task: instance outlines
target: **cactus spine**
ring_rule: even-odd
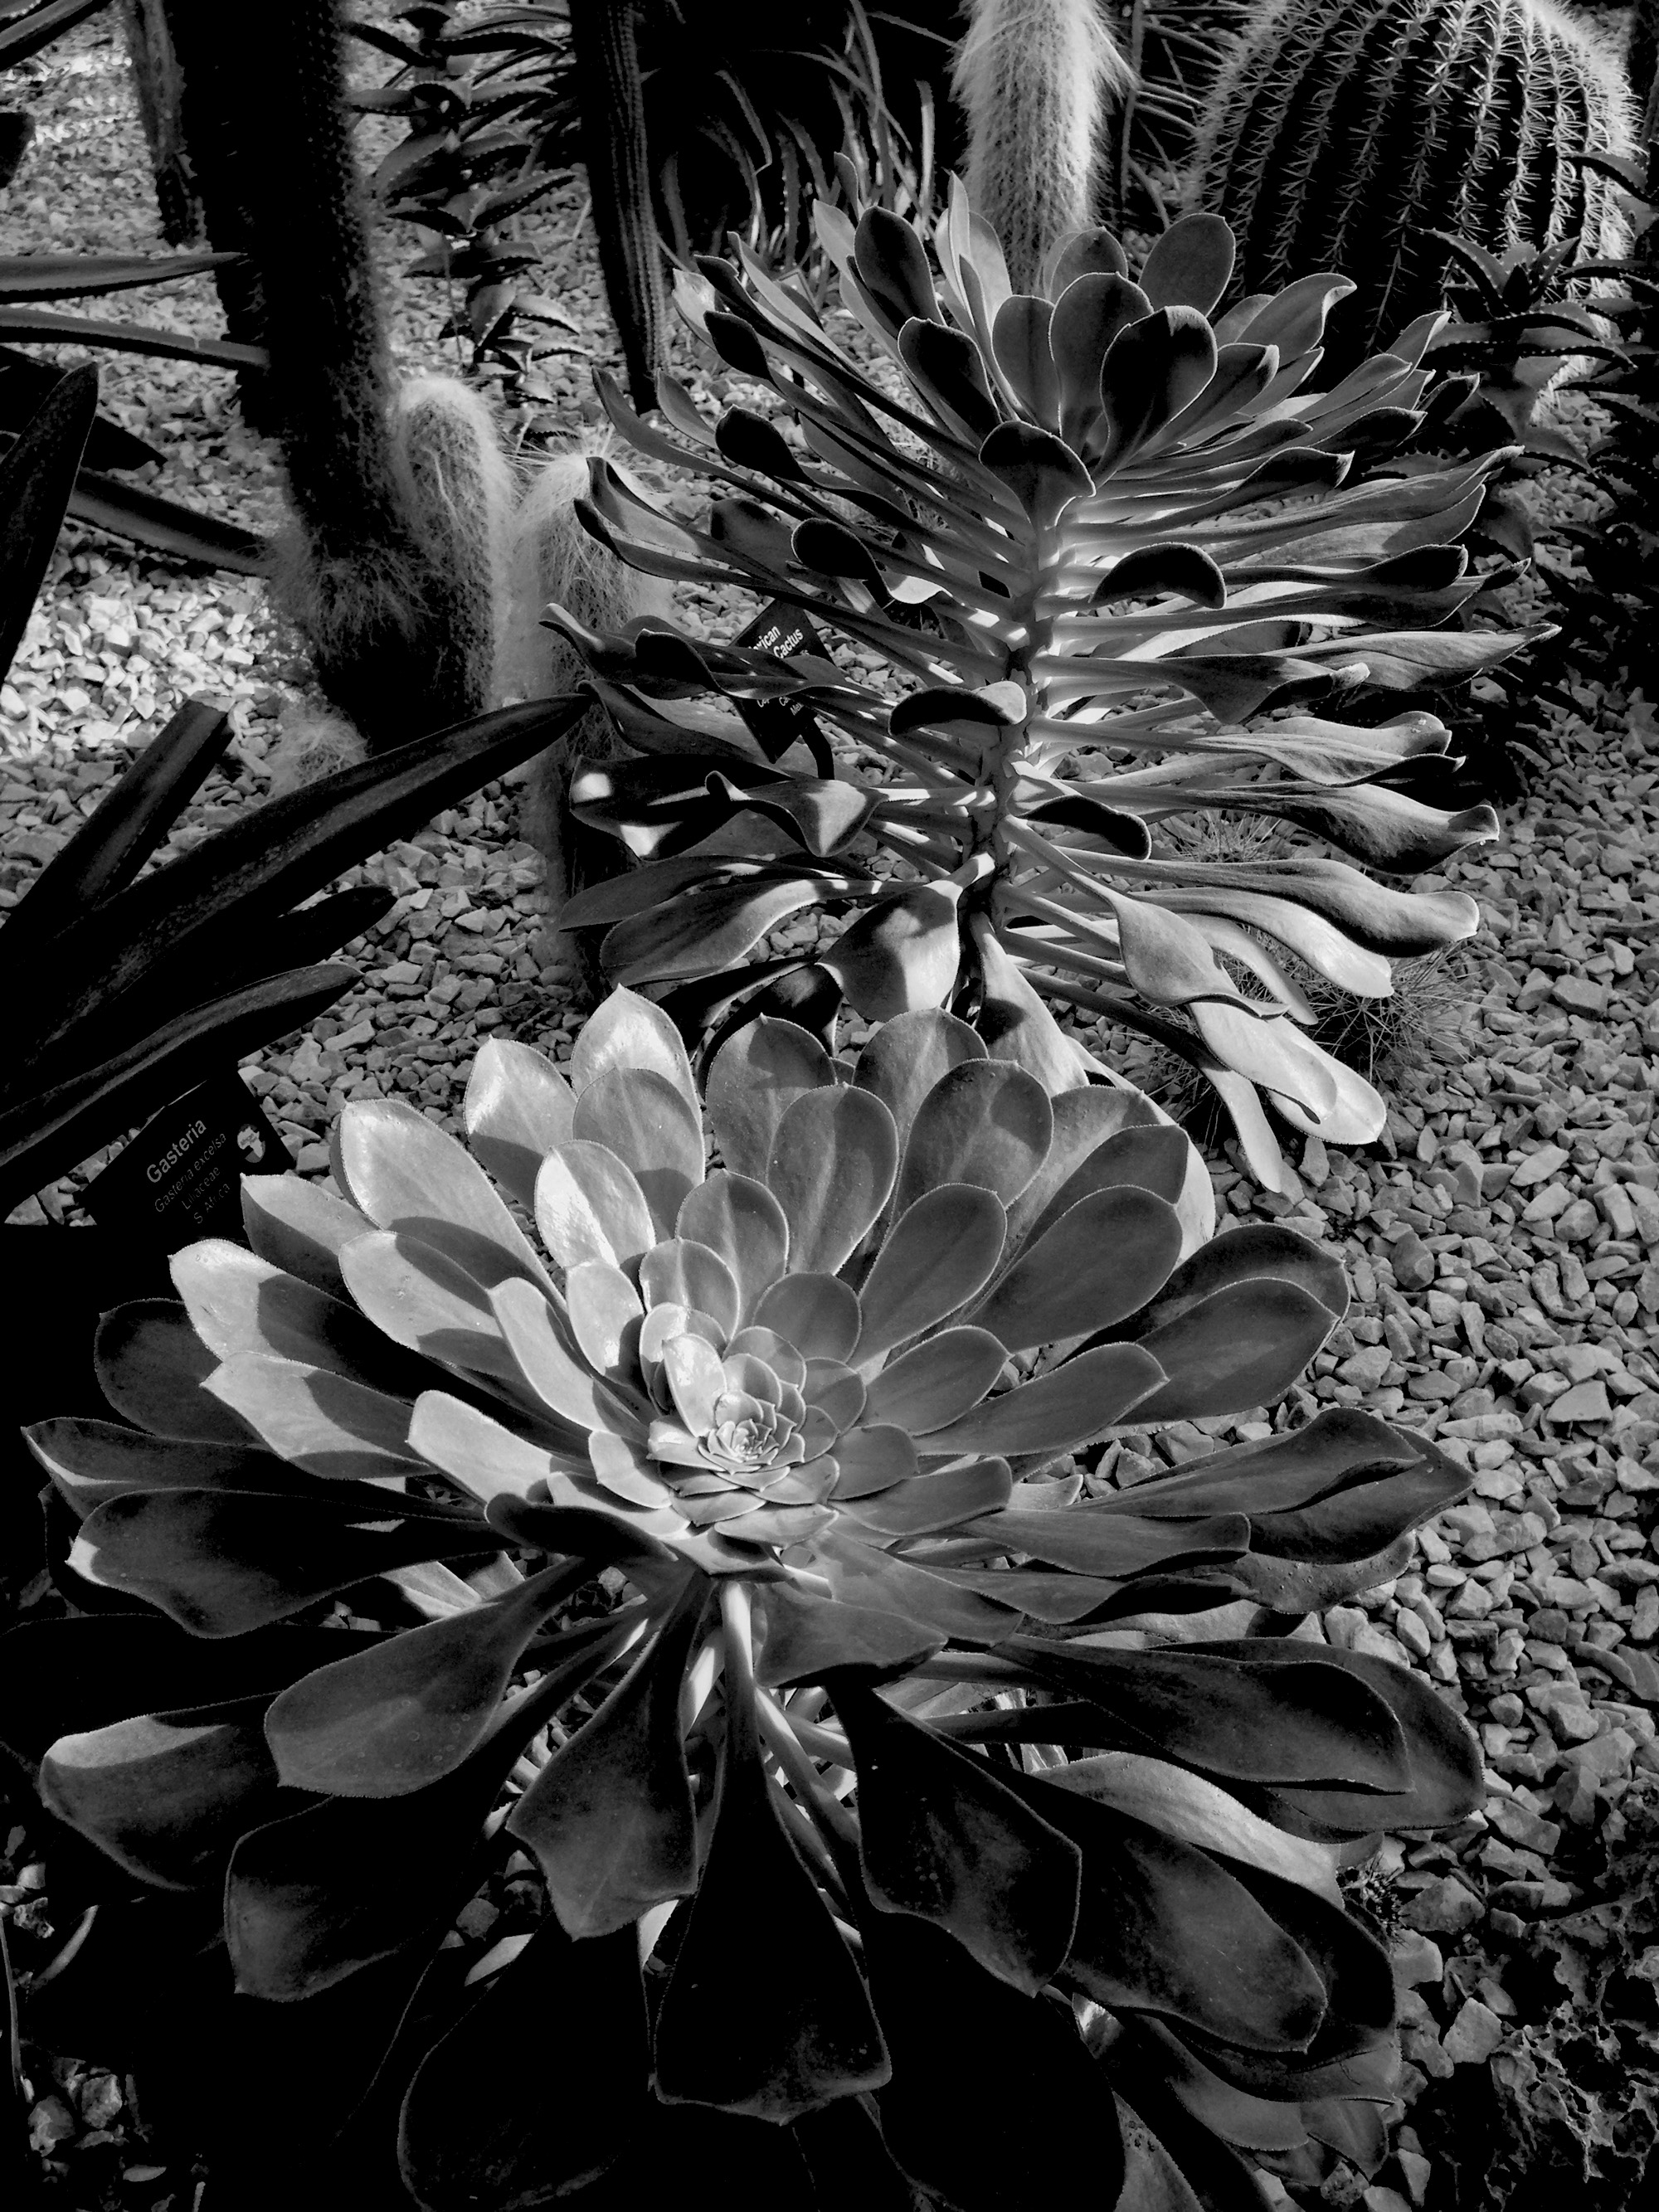
[[[1000,237],[1015,291],[1033,292],[1046,253],[1061,236],[1098,220],[1097,178],[1116,174],[1116,161],[1102,159],[1105,118],[1122,100],[1134,82],[1097,0],[970,0],[969,27],[953,63],[952,88],[968,125],[967,181],[973,205]]]
[[[1240,42],[1213,88],[1196,154],[1188,204],[1223,214],[1239,236],[1236,283],[1242,291],[1272,290],[1309,271],[1336,270],[1358,288],[1332,317],[1327,367],[1346,368],[1439,303],[1445,255],[1425,230],[1460,231],[1495,253],[1514,246],[1541,246],[1581,233],[1589,253],[1617,251],[1620,228],[1610,189],[1565,156],[1582,149],[1625,151],[1630,143],[1630,100],[1618,58],[1596,35],[1549,0],[1273,0]]]
[[[654,216],[639,52],[636,0],[568,0],[571,32],[583,106],[583,144],[601,266],[611,314],[619,332],[631,395],[637,408],[655,405],[655,377],[663,360],[665,312],[660,252]]]

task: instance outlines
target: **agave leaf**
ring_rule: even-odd
[[[658,1238],[670,1236],[685,1196],[703,1178],[704,1144],[701,1115],[675,1082],[649,1067],[611,1066],[586,1083],[577,1095],[573,1125],[574,1139],[606,1146],[627,1165],[645,1198]]]
[[[410,1406],[333,1368],[305,1364],[295,1357],[251,1350],[232,1352],[210,1374],[205,1386],[282,1460],[326,1480],[380,1480],[410,1472],[412,1458],[405,1442]]]
[[[522,1042],[490,1036],[482,1045],[468,1079],[463,1111],[469,1145],[488,1172],[528,1212],[533,1211],[535,1179],[544,1155],[572,1137],[574,1100],[568,1079],[544,1056]]]
[[[1221,216],[1195,212],[1177,219],[1155,241],[1142,268],[1140,284],[1152,307],[1185,306],[1207,316],[1225,292],[1234,265],[1235,242],[1231,228]]]
[[[422,1392],[408,1422],[408,1450],[446,1474],[469,1494],[485,1504],[499,1495],[522,1499],[558,1468],[580,1468],[579,1439],[573,1431],[568,1460],[522,1438],[475,1407],[440,1390]]]
[[[919,1471],[915,1446],[904,1430],[892,1424],[863,1423],[837,1437],[833,1455],[837,1471],[831,1495],[838,1499],[864,1498],[887,1488]]]
[[[694,1113],[700,1111],[698,1096],[684,1042],[672,1021],[653,1004],[625,989],[611,992],[584,1025],[571,1054],[571,1079],[578,1094],[612,1069],[635,1067],[649,1069],[672,1084]]]
[[[574,1138],[556,1146],[543,1161],[534,1188],[535,1221],[544,1244],[559,1266],[568,1270],[586,1261],[599,1261],[627,1273],[636,1269],[644,1253],[659,1240],[645,1195],[628,1165],[605,1144]]]
[[[1109,1751],[1048,1771],[1045,1778],[1203,1850],[1266,1870],[1310,1890],[1340,1909],[1344,1901],[1337,1882],[1334,1853],[1328,1848],[1289,1835],[1249,1810],[1235,1796],[1204,1778],[1139,1753]]]
[[[1103,1511],[1091,1504],[1060,1512],[1016,1509],[995,1513],[964,1526],[962,1534],[983,1537],[1022,1557],[1041,1559],[1073,1573],[1116,1578],[1127,1577],[1170,1563],[1235,1557],[1249,1543],[1250,1525],[1242,1513],[1224,1513],[1200,1522],[1174,1524]]]
[[[951,1421],[924,1429],[920,1423],[911,1424],[930,1455],[983,1451],[1012,1457],[1031,1451],[1060,1451],[1096,1437],[1158,1393],[1165,1375],[1158,1358],[1140,1345],[1104,1346],[1080,1352],[1051,1372],[1020,1384]]]
[[[450,1777],[405,1800],[331,1799],[245,1833],[234,1851],[226,1881],[225,1936],[239,1992],[283,2002],[313,1996],[424,1934],[433,1942],[473,1886],[482,1826],[522,1740],[510,1729],[490,1739]]]
[[[56,386],[0,462],[0,511],[7,518],[0,544],[0,678],[8,672],[27,624],[57,539],[83,450],[97,410],[97,374],[89,368],[68,373]]]
[[[594,1261],[572,1271],[567,1285],[571,1325],[586,1355],[601,1373],[621,1363],[625,1351],[636,1357],[637,1343],[629,1346],[629,1326],[647,1310],[675,1304],[710,1317],[727,1340],[738,1328],[742,1313],[738,1282],[727,1263],[709,1247],[689,1239],[673,1238],[658,1244],[645,1255],[640,1264],[641,1297],[633,1295],[626,1277]],[[597,1360],[588,1340],[595,1333],[594,1304],[601,1295],[613,1321],[603,1329],[605,1348],[614,1340],[617,1349]],[[623,1297],[625,1288],[632,1297],[631,1306]]]
[[[725,1164],[733,1173],[758,1181],[765,1176],[780,1121],[797,1097],[835,1082],[834,1070],[821,1042],[796,1024],[764,1016],[740,1029],[719,1049],[709,1068],[707,1090],[709,1119]]]
[[[834,1273],[846,1261],[881,1213],[892,1188],[897,1162],[897,1137],[892,1117],[872,1092],[853,1086],[830,1085],[806,1091],[789,1103],[778,1122],[765,1176],[788,1222],[791,1271]]]
[[[57,1739],[42,1761],[39,1786],[46,1809],[88,1838],[132,1874],[163,1887],[189,1891],[220,1877],[233,1843],[248,1825],[273,1816],[280,1806],[276,1771],[265,1748],[261,1723],[267,1698],[258,1697],[224,1705],[146,1715]]]
[[[1052,1133],[1049,1146],[1037,1171],[1009,1210],[1009,1249],[1024,1241],[1040,1223],[1045,1229],[1070,1204],[1112,1180],[1109,1176],[1097,1184],[1079,1181],[1073,1190],[1073,1181],[1099,1149],[1124,1131],[1159,1128],[1158,1112],[1140,1091],[1127,1089],[1091,1086],[1066,1092],[1052,1101]],[[1142,1185],[1165,1195],[1158,1183]]]
[[[891,2154],[916,2185],[963,2212],[998,2212],[1030,2196],[1032,2140],[1068,2141],[1083,2113],[1088,2115],[1090,2181],[1104,2203],[1116,2203],[1122,2179],[1122,2154],[1113,2108],[1102,2095],[1100,2069],[1084,2045],[1069,2007],[1028,1995],[986,1972],[947,1932],[912,1915],[884,1913],[859,1900],[858,1915],[872,1990],[892,2056],[892,2081],[877,2094],[884,2138]],[[975,2053],[998,2051],[1002,2095],[988,2101],[975,2071]]]
[[[245,1231],[255,1254],[268,1264],[337,1298],[345,1288],[338,1256],[348,1243],[373,1231],[374,1224],[356,1208],[295,1175],[243,1177],[240,1199]]]
[[[573,1352],[548,1300],[532,1285],[520,1279],[503,1283],[490,1296],[491,1308],[515,1367],[537,1398],[579,1433],[599,1430],[640,1439],[645,1431],[645,1409],[641,1401],[605,1386]]]
[[[137,1493],[112,1499],[88,1516],[70,1559],[74,1571],[103,1587],[129,1590],[157,1606],[195,1636],[233,1637],[290,1617],[315,1601],[398,1568],[430,1561],[494,1555],[498,1540],[476,1520],[374,1492],[373,1504],[240,1492],[177,1491]]]
[[[762,1294],[754,1311],[754,1325],[774,1332],[795,1347],[807,1361],[847,1362],[860,1340],[861,1311],[860,1297],[848,1284],[828,1273],[809,1272],[787,1274]]]
[[[1182,1243],[1182,1225],[1172,1205],[1147,1190],[1123,1184],[1081,1198],[1030,1242],[972,1315],[973,1322],[994,1334],[1010,1352],[1022,1351],[1108,1326],[1148,1303],[1176,1266]]]
[[[838,980],[849,1003],[867,1020],[884,1022],[904,1014],[939,1006],[955,986],[960,957],[957,917],[960,887],[948,884],[912,886],[872,906],[839,938],[821,963]]]
[[[1005,1364],[1006,1350],[999,1340],[980,1328],[957,1327],[924,1339],[867,1382],[866,1407],[868,1419],[876,1423],[891,1423],[915,1436],[940,1430],[986,1396]],[[957,1447],[945,1444],[940,1454],[954,1453]]]
[[[1060,425],[1060,386],[1049,334],[1053,307],[1048,299],[1014,294],[999,307],[993,326],[993,349],[997,366],[1024,407],[1042,427],[1056,431]]]
[[[1346,1680],[1319,1659],[1261,1662],[1256,1645],[1273,1639],[1249,1639],[1241,1645],[1176,1647],[1134,1653],[1021,1644],[1019,1655],[1055,1685],[1103,1706],[1133,1741],[1221,1780],[1317,1788],[1331,1783],[1383,1799],[1410,1785],[1415,1753],[1383,1688],[1358,1675]]]
[[[1480,1802],[1485,1786],[1479,1743],[1468,1723],[1441,1699],[1430,1684],[1394,1663],[1328,1647],[1311,1646],[1314,1664],[1334,1669],[1362,1684],[1393,1713],[1409,1751],[1410,1783],[1394,1793],[1279,1784],[1260,1801],[1267,1816],[1300,1834],[1346,1835],[1445,1826],[1462,1818]],[[1275,1672],[1294,1662],[1293,1647],[1266,1638],[1252,1643],[1252,1661]],[[1192,1651],[1212,1656],[1215,1648],[1194,1644]]]
[[[68,500],[68,511],[72,518],[161,552],[240,574],[262,577],[270,568],[270,549],[264,539],[220,518],[198,514],[141,487],[82,468]],[[112,328],[127,337],[133,325],[98,325],[83,336],[79,318],[60,318],[70,342],[110,342],[96,334]],[[206,348],[199,340],[188,347],[188,358],[200,358]],[[164,345],[144,344],[144,352],[172,351]],[[0,316],[0,333],[7,328],[5,318]]]
[[[758,1664],[759,1680],[769,1686],[783,1687],[798,1681],[816,1681],[827,1669],[847,1667],[868,1668],[884,1672],[902,1669],[936,1651],[945,1641],[945,1632],[908,1620],[897,1613],[813,1596],[783,1581],[768,1583],[763,1597],[765,1641]]]
[[[1066,1979],[1110,2008],[1158,2013],[1249,2050],[1298,2051],[1310,2045],[1326,2012],[1326,1989],[1306,1953],[1252,1894],[1244,1878],[1223,1868],[1204,1850],[1107,1806],[1042,1780],[1015,1777],[1012,1788],[1080,1849],[1083,1868],[1077,1936],[1066,1966]]]
[[[491,1255],[491,1273],[478,1267],[479,1279],[492,1281],[514,1273],[550,1288],[545,1268],[484,1173],[459,1142],[400,1101],[356,1100],[341,1114],[337,1140],[337,1176],[349,1197],[381,1231],[395,1231],[441,1247],[447,1241],[433,1234],[437,1224],[461,1234],[468,1242],[456,1249],[458,1257],[475,1244]]]
[[[1013,1483],[1006,1460],[985,1459],[937,1473],[914,1475],[875,1495],[851,1500],[838,1488],[835,1494],[837,1504],[854,1526],[889,1537],[909,1537],[951,1529],[976,1516],[994,1512],[1008,1504]]]
[[[83,908],[125,887],[136,875],[228,744],[232,731],[227,714],[192,699],[178,709],[137,761],[123,774],[88,819],[78,826],[36,879],[7,921],[4,945],[7,960],[15,959],[31,938],[37,942]],[[0,636],[0,670],[10,660],[3,636]]]
[[[878,1097],[892,1115],[902,1146],[906,1144],[921,1103],[945,1075],[967,1060],[981,1060],[988,1057],[985,1042],[969,1025],[934,1007],[902,1014],[883,1023],[860,1052],[855,1070],[854,1083]]]
[[[782,1829],[748,1720],[730,1729],[722,1759],[720,1803],[708,1856],[655,2022],[654,2059],[657,2094],[668,2104],[690,2103],[783,2124],[842,2096],[867,2093],[889,2078],[888,2054],[864,1982],[812,1880]],[[754,1955],[756,1972],[766,1971],[754,1947],[764,1941],[766,1959],[788,1958],[788,1974],[766,1972],[767,2002],[754,2002],[750,1974],[734,1970],[737,1961]]]
[[[1119,332],[1152,313],[1153,303],[1140,287],[1117,273],[1093,272],[1079,276],[1055,297],[1048,333],[1050,348],[1060,387],[1060,409],[1059,428],[1060,437],[1073,451],[1080,451],[1095,428],[1102,410],[1102,369],[1108,350]]]
[[[519,1373],[505,1346],[483,1284],[431,1243],[405,1233],[374,1231],[346,1246],[341,1258],[346,1285],[357,1307],[387,1338],[422,1357],[514,1382]]]
[[[1054,1116],[1049,1097],[1036,1079],[1009,1061],[968,1060],[953,1068],[929,1091],[915,1115],[898,1177],[896,1204],[902,1212],[928,1189],[943,1183],[971,1183],[990,1189],[1005,1207],[1012,1205],[1040,1168],[1052,1136]]]
[[[862,1326],[856,1341],[858,1359],[866,1362],[934,1324],[967,1303],[993,1274],[1004,1249],[1006,1218],[1002,1204],[990,1190],[970,1183],[947,1182],[929,1189],[906,1208],[884,1238],[858,1295]]]
[[[349,1304],[263,1261],[240,1245],[215,1237],[193,1244],[173,1255],[169,1271],[196,1333],[221,1361],[240,1352],[263,1352],[369,1382],[399,1372],[402,1365],[388,1350],[384,1336]]]
[[[854,1675],[838,1675],[830,1686],[836,1712],[849,1736],[858,1769],[861,1864],[870,1899],[880,1911],[915,1915],[946,1929],[988,1972],[1030,1996],[1046,1986],[1066,1960],[1078,1922],[1080,1855],[1057,1828],[1034,1814],[979,1757],[958,1750],[899,1713]]]
[[[656,1903],[691,1894],[697,1884],[696,1831],[691,1784],[681,1736],[679,1705],[685,1664],[705,1614],[708,1585],[694,1577],[667,1626],[599,1710],[555,1755],[509,1814],[508,1829],[535,1856],[547,1881],[552,1908],[569,1936],[587,1940],[626,1929]]]
[[[1010,958],[981,917],[971,925],[985,992],[978,1022],[988,1050],[998,1060],[1012,1061],[1033,1077],[1052,1100],[1087,1085],[1091,1063],[1077,1045],[1064,1035],[1015,960]]]
[[[745,1319],[754,1314],[763,1294],[783,1274],[789,1255],[789,1223],[781,1202],[765,1184],[746,1175],[716,1170],[687,1197],[676,1225],[680,1237],[707,1246],[720,1257],[738,1284],[740,1315]]]
[[[1297,1430],[1221,1451],[1179,1473],[1166,1474],[1122,1496],[1123,1509],[1139,1516],[1185,1517],[1235,1510],[1271,1517],[1311,1504],[1374,1474],[1386,1478],[1412,1467],[1421,1458],[1421,1447],[1375,1416],[1350,1407],[1326,1407]]]
[[[983,1646],[1001,1643],[1014,1632],[1021,1620],[1018,1609],[997,1602],[916,1565],[882,1552],[842,1528],[831,1528],[815,1540],[816,1566],[829,1577],[836,1602],[863,1610],[892,1613],[908,1624],[933,1631],[952,1642]]]
[[[264,1717],[264,1735],[282,1781],[292,1787],[337,1797],[367,1799],[406,1797],[455,1771],[483,1741],[526,1649],[550,1610],[569,1594],[574,1575],[562,1565],[537,1576],[490,1603],[392,1636],[376,1646],[319,1668],[278,1694]],[[587,1623],[559,1639],[561,1663],[612,1635],[608,1622]]]
[[[217,1360],[196,1334],[182,1305],[166,1299],[135,1301],[102,1316],[94,1341],[94,1364],[100,1389],[118,1415],[153,1434],[187,1441],[248,1445],[252,1439],[250,1428],[204,1388]]]
[[[1224,1288],[1261,1277],[1295,1284],[1324,1305],[1336,1322],[1346,1312],[1349,1295],[1346,1276],[1334,1255],[1281,1224],[1260,1223],[1228,1230],[1182,1264],[1127,1332],[1138,1340],[1180,1316]]]
[[[1166,1378],[1137,1408],[1139,1417],[1152,1420],[1200,1419],[1270,1404],[1289,1388],[1334,1328],[1338,1316],[1297,1282],[1263,1278],[1232,1283],[1138,1338],[1138,1346],[1158,1362]]]
[[[135,1491],[182,1488],[238,1487],[263,1491],[292,1488],[310,1492],[309,1481],[290,1478],[282,1462],[258,1449],[221,1443],[182,1443],[112,1423],[72,1417],[59,1417],[26,1427],[21,1432],[33,1454],[79,1519],[111,1498]]]
[[[550,1915],[540,1922],[521,1954],[489,1981],[483,1997],[426,2051],[404,2097],[398,2137],[399,2171],[417,2201],[429,2206],[521,2203],[568,2194],[595,2180],[623,2156],[650,2119],[648,2033],[637,1942],[631,1931],[576,1945]],[[562,2078],[586,2077],[587,2088],[553,2130],[546,2126],[540,2100],[550,2068]],[[489,2127],[480,2129],[476,2116],[486,2108],[494,2115]]]

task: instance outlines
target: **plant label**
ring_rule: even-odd
[[[233,1073],[213,1077],[161,1110],[88,1187],[82,1201],[98,1223],[172,1252],[202,1237],[242,1237],[240,1179],[243,1175],[280,1173],[295,1164],[286,1146],[240,1077]]]
[[[772,763],[776,762],[798,740],[807,745],[820,776],[827,780],[834,775],[834,764],[828,742],[812,711],[804,704],[791,699],[734,701],[739,714]],[[800,653],[828,659],[828,652],[814,628],[801,614],[775,601],[757,615],[732,642],[738,647],[760,651],[781,659]]]

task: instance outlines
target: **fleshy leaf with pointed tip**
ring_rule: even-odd
[[[546,1881],[553,1910],[569,1935],[586,1940],[626,1928],[657,1903],[692,1893],[697,1881],[696,1832],[692,1791],[680,1729],[679,1703],[685,1663],[702,1617],[708,1585],[698,1581],[681,1601],[675,1616],[593,1716],[561,1747],[514,1808],[507,1823],[510,1832],[536,1856]]]
[[[897,1138],[892,1117],[872,1092],[840,1085],[805,1091],[787,1106],[774,1134],[765,1180],[788,1220],[790,1271],[834,1273],[843,1264],[876,1220],[889,1198],[897,1163]]]
[[[533,1209],[536,1176],[544,1155],[571,1137],[575,1100],[568,1079],[544,1055],[514,1040],[488,1037],[481,1047],[467,1083],[462,1112],[469,1144],[483,1167],[528,1212]]]
[[[899,1713],[854,1675],[833,1679],[830,1691],[858,1764],[861,1863],[871,1900],[885,1911],[914,1914],[948,1930],[988,1972],[1032,1996],[1054,1978],[1068,1955],[1077,1923],[1081,1856],[1063,1834],[1030,1811],[983,1759],[956,1748]]]

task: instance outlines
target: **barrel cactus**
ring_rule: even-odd
[[[1332,320],[1332,357],[1345,368],[1379,345],[1406,319],[1438,306],[1448,252],[1432,231],[1461,234],[1493,254],[1580,235],[1592,254],[1616,250],[1620,224],[1611,189],[1570,157],[1584,150],[1627,150],[1632,106],[1620,58],[1598,32],[1550,0],[1273,0],[1243,38],[1215,83],[1194,163],[1188,203],[1225,216],[1240,239],[1240,288],[1268,290],[1309,270],[1337,269],[1355,282],[1356,294]]]
[[[144,1704],[142,1613],[90,1624],[135,1644],[129,1703],[58,1736],[40,1770],[50,1808],[143,1879],[225,1896],[224,1939],[242,1996],[300,2008],[384,1961],[429,1959],[474,1881],[481,1829],[531,1856],[550,1911],[475,2009],[392,2014],[404,2177],[422,2205],[546,2202],[611,2176],[607,2203],[647,2203],[701,2144],[744,2203],[782,2156],[848,2203],[904,2203],[909,2184],[965,2212],[1028,2203],[1033,2127],[1086,2130],[1097,2189],[1248,2186],[1237,2145],[1302,2142],[1346,2099],[1355,2140],[1377,2130],[1397,2063],[1388,1960],[1334,1881],[1344,1840],[1460,1818],[1480,1788],[1474,1738],[1419,1676],[1285,1633],[1304,1612],[1399,1570],[1413,1528],[1466,1482],[1436,1449],[1346,1408],[1122,1491],[1085,1478],[1072,1455],[1116,1424],[1206,1415],[1277,1397],[1337,1322],[1346,1291],[1330,1256],[1277,1224],[1214,1234],[1208,1182],[1190,1146],[1134,1093],[1100,1086],[1057,1097],[941,1011],[890,1024],[847,1066],[787,1023],[752,1024],[715,1059],[707,1093],[716,1168],[683,1046],[659,1009],[619,991],[580,1036],[568,1076],[522,1046],[486,1046],[466,1096],[472,1152],[399,1103],[349,1106],[336,1141],[343,1199],[286,1177],[246,1185],[250,1249],[210,1241],[176,1258],[180,1306],[155,1301],[105,1317],[100,1376],[130,1428],[63,1419],[31,1432],[38,1455],[81,1523],[70,1571],[166,1616],[194,1653],[187,1713]],[[498,2056],[519,2021],[541,2081],[564,2035],[583,2094],[504,2101]],[[315,1626],[318,1602],[347,1589],[384,1626]],[[981,2109],[988,2053],[1005,2095]]]

